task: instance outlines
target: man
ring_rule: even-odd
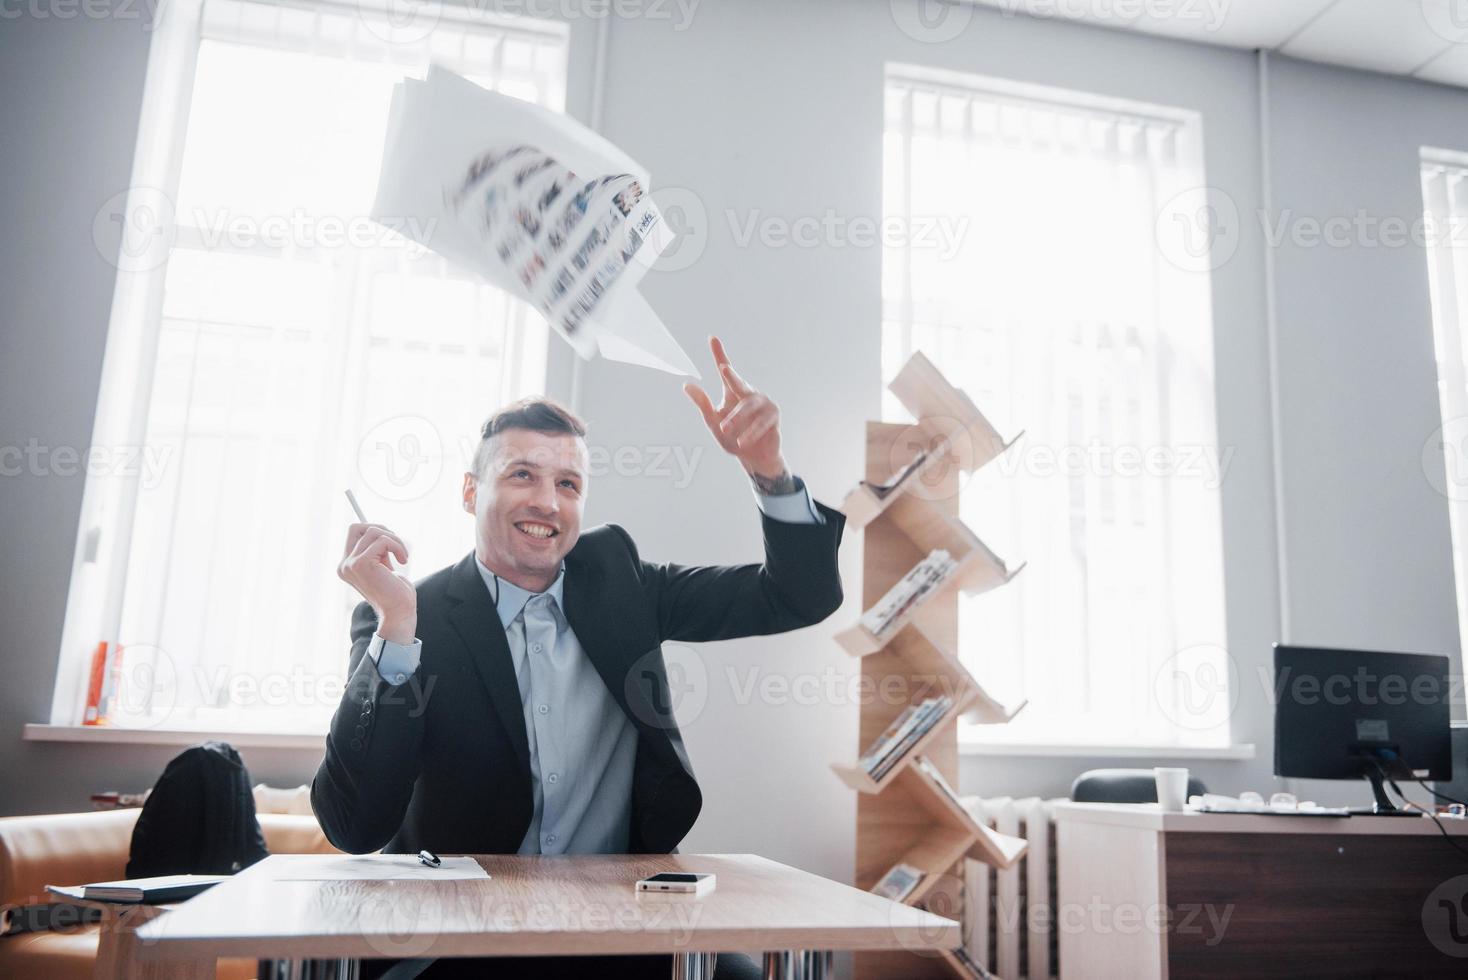
[[[404,542],[382,525],[352,524],[338,574],[364,597],[352,616],[349,677],[312,790],[313,808],[330,842],[347,851],[550,854],[671,852],[693,826],[702,799],[676,723],[660,645],[665,640],[700,642],[785,631],[818,623],[843,600],[837,562],[843,515],[814,502],[785,465],[776,404],[738,377],[717,338],[710,341],[724,389],[718,409],[697,385],[684,385],[718,444],[739,460],[751,479],[764,526],[764,564],[693,567],[642,561],[629,535],[617,525],[580,529],[587,488],[585,427],[568,411],[546,400],[523,400],[490,417],[463,487],[463,507],[475,515],[475,550],[459,562],[413,585],[392,566],[409,558]],[[485,961],[467,976],[515,975],[668,976],[667,957],[619,957],[595,963]],[[720,957],[720,977],[751,966],[744,958]]]

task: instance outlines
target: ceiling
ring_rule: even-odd
[[[1275,51],[1298,58],[1468,87],[1468,0],[973,0],[979,4],[1015,13],[1061,18],[1208,44]]]

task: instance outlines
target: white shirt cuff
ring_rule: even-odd
[[[382,679],[395,687],[404,683],[417,671],[421,655],[421,640],[415,638],[412,644],[404,645],[388,640],[375,633],[367,647],[367,653],[373,660]]]
[[[796,477],[797,489],[791,493],[767,495],[760,493],[756,487],[754,492],[758,506],[765,515],[775,520],[787,523],[802,524],[826,523],[815,507],[803,482]]]

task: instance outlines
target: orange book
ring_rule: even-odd
[[[124,650],[121,644],[114,643],[109,645],[108,651],[104,664],[104,678],[97,710],[97,725],[109,725],[120,698],[121,675]]]
[[[99,725],[99,709],[106,671],[106,664],[108,643],[103,641],[98,643],[91,660],[87,698],[83,721],[84,725]]]

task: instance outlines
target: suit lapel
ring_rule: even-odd
[[[519,688],[506,636],[492,598],[481,576],[472,552],[453,568],[447,593],[452,604],[448,615],[492,702],[499,720],[525,771],[529,773],[529,748]],[[652,693],[638,683],[629,683],[629,673],[635,665],[627,662],[626,652],[656,656],[659,651],[624,651],[618,637],[616,610],[603,608],[603,570],[574,547],[566,558],[565,615],[580,644],[619,707],[638,728],[650,728],[666,738],[673,717],[660,715],[653,707]]]
[[[529,773],[528,741],[518,683],[503,625],[500,620],[493,600],[479,572],[474,555],[470,554],[453,568],[447,597],[455,604],[449,610],[449,618],[464,643],[468,654],[494,706],[500,722],[524,770]]]
[[[616,610],[603,608],[604,585],[601,581],[603,570],[594,563],[586,560],[579,546],[566,555],[565,616],[584,652],[595,668],[618,706],[636,726],[643,727],[656,719],[651,703],[638,685],[629,681],[629,671],[633,665],[627,662],[626,653],[644,651],[625,651],[618,638]]]

